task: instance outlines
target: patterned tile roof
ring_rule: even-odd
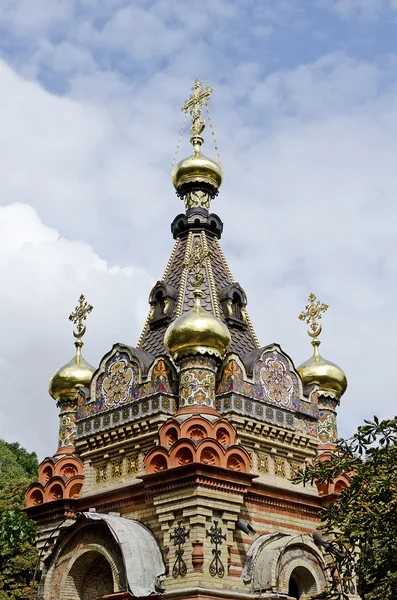
[[[205,275],[202,287],[203,295],[201,303],[204,309],[212,313],[226,323],[230,331],[232,339],[231,350],[243,356],[258,348],[259,344],[249,318],[245,311],[245,326],[231,323],[225,316],[220,300],[220,291],[235,283],[236,283],[224,256],[217,235],[210,232],[196,229],[178,237],[175,244],[161,282],[176,289],[177,295],[171,312],[168,316],[172,320],[192,309],[194,304],[193,287],[188,276],[185,264],[195,241],[200,240],[210,253],[206,261]],[[164,340],[164,335],[170,320],[153,326],[151,322],[152,311],[148,316],[138,343],[138,348],[155,356],[165,353]]]

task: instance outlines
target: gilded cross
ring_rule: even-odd
[[[201,107],[208,105],[208,100],[213,91],[213,88],[209,86],[205,87],[204,88],[202,80],[196,79],[191,89],[192,91],[191,95],[185,102],[181,108],[183,112],[188,113],[192,115],[197,114],[201,114]]]
[[[299,315],[299,319],[309,324],[310,330],[308,330],[309,336],[316,339],[322,330],[322,326],[317,322],[322,318],[322,314],[328,309],[328,305],[317,300],[315,294],[311,293],[308,299],[309,303],[305,306],[305,310]]]
[[[79,339],[81,339],[85,332],[86,328],[83,323],[86,319],[88,314],[93,310],[93,306],[89,305],[86,300],[84,295],[81,294],[79,301],[74,311],[70,314],[69,319],[71,321],[76,325],[76,329],[74,332],[74,336]]]
[[[191,131],[193,135],[198,136],[201,134],[205,127],[205,123],[202,114],[201,108],[208,105],[209,98],[213,91],[213,87],[208,86],[204,88],[202,80],[196,79],[191,89],[192,92],[190,96],[185,102],[181,108],[181,110],[187,114],[189,113],[192,117]]]
[[[198,290],[201,286],[204,280],[203,272],[206,259],[210,256],[210,252],[205,250],[201,240],[193,243],[190,255],[184,265],[192,275],[191,282],[194,287]]]

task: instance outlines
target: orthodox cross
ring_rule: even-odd
[[[81,339],[86,331],[86,327],[83,323],[86,319],[88,314],[93,310],[93,306],[89,305],[86,300],[84,295],[81,294],[77,305],[74,311],[70,314],[69,319],[71,321],[77,326],[73,333],[77,341],[81,341]]]
[[[199,136],[204,129],[205,124],[202,115],[201,107],[207,106],[209,98],[213,91],[213,87],[208,86],[204,88],[202,80],[196,79],[191,89],[193,91],[187,100],[186,100],[181,108],[182,111],[186,114],[190,113],[192,118],[191,131],[193,135]]]
[[[174,528],[174,534],[171,534],[170,539],[174,541],[174,545],[177,546],[175,563],[173,567],[172,573],[174,578],[177,578],[179,576],[185,576],[187,572],[187,566],[183,558],[184,551],[181,546],[185,544],[186,540],[190,535],[190,531],[183,526],[181,521],[179,521],[177,527]]]
[[[214,525],[212,525],[209,531],[206,531],[206,537],[210,537],[210,541],[216,547],[211,551],[214,557],[210,565],[209,570],[210,575],[214,577],[216,575],[221,578],[225,575],[225,570],[222,562],[220,557],[221,553],[220,547],[222,544],[222,540],[226,540],[226,534],[222,534],[222,529],[218,525],[218,521],[214,519]]]
[[[309,324],[310,329],[308,330],[308,334],[314,341],[318,341],[317,339],[322,330],[322,326],[318,321],[322,318],[322,314],[328,309],[328,305],[317,300],[315,294],[311,293],[308,299],[309,303],[305,306],[305,310],[301,312],[298,318],[303,321]]]
[[[201,240],[198,240],[193,243],[190,255],[184,265],[192,275],[191,282],[195,289],[199,290],[204,281],[204,277],[203,272],[205,264],[206,259],[210,256],[210,252],[204,249],[203,245]]]

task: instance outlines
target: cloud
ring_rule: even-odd
[[[90,246],[82,242],[74,242],[60,237],[57,231],[45,225],[32,207],[17,202],[0,208],[0,276],[3,283],[0,302],[2,318],[0,353],[0,380],[2,391],[0,406],[0,436],[9,441],[20,440],[27,448],[36,450],[41,457],[55,451],[57,446],[58,412],[54,402],[46,390],[51,374],[74,355],[72,328],[68,318],[82,292],[94,306],[94,310],[89,318],[85,340],[84,357],[95,366],[115,341],[128,342],[137,338],[146,314],[146,289],[150,289],[153,281],[142,268],[111,266],[97,255]]]

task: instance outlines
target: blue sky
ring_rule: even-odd
[[[170,168],[183,119],[180,108],[196,76],[215,88],[210,108],[226,177],[212,208],[226,223],[222,243],[234,275],[247,292],[251,316],[263,346],[277,341],[298,365],[312,352],[303,324],[296,319],[311,291],[331,306],[324,320],[322,354],[345,369],[350,384],[339,411],[340,432],[347,436],[364,417],[394,415],[395,395],[391,363],[397,350],[396,208],[397,104],[397,0],[214,0],[185,2],[181,0],[1,0],[0,5],[0,270],[3,286],[0,302],[0,375],[3,394],[0,403],[0,436],[19,441],[42,456],[56,451],[58,412],[46,389],[51,373],[73,355],[73,338],[67,318],[82,291],[95,307],[87,327],[85,358],[95,365],[115,341],[135,345],[147,310],[147,294],[164,269],[172,244],[169,224],[182,207],[170,183]],[[214,154],[208,129],[204,152]],[[180,149],[180,158],[189,151],[187,134]]]

